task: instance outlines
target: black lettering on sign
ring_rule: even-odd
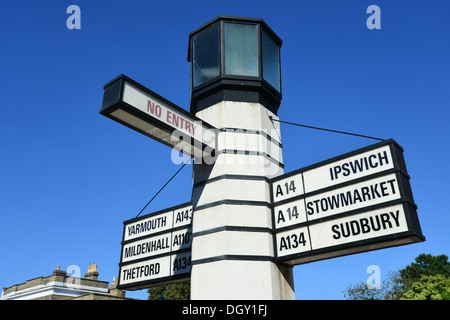
[[[339,193],[315,200],[306,202],[307,214],[312,215],[318,213],[324,213],[329,210],[339,209],[339,208],[385,197],[396,194],[398,192],[395,186],[396,179],[392,179],[381,182],[344,192]]]
[[[287,209],[288,214],[289,218],[289,220],[291,220],[295,218],[296,219],[297,219],[299,215],[296,204],[295,206],[292,207],[292,209],[290,208]]]
[[[276,191],[276,195],[275,197],[283,196],[283,192],[281,188],[281,185],[277,185]]]
[[[280,244],[279,251],[288,250],[294,248],[294,249],[300,246],[301,245],[305,246],[306,244],[305,235],[304,237],[304,232],[300,232],[299,234],[294,233],[280,238]]]
[[[167,237],[159,239],[146,241],[147,242],[139,243],[137,244],[124,249],[124,258],[127,258],[142,254],[148,253],[152,252],[169,248],[169,241],[168,237]]]
[[[175,224],[178,223],[192,219],[191,218],[192,207],[191,209],[181,210],[183,211],[178,211],[176,217]]]
[[[284,215],[282,210],[278,210],[277,224],[279,224],[281,222],[285,222]]]
[[[172,247],[177,246],[185,244],[188,244],[190,241],[191,232],[187,232],[185,233],[178,234],[173,236],[173,242]]]
[[[139,267],[136,267],[122,270],[122,274],[123,280],[127,280],[145,277],[159,274],[160,270],[160,264],[158,263],[150,263],[152,264],[143,265]]]
[[[284,185],[278,184],[276,188],[276,193],[275,197],[283,196],[284,194],[295,193],[297,187],[295,185],[294,179],[290,181],[285,183]]]
[[[388,156],[386,151],[383,151],[358,159],[344,163],[340,165],[329,168],[331,180],[339,179],[341,177],[346,177],[350,175],[369,170],[373,168],[377,168],[379,166],[383,166],[389,164]]]
[[[286,214],[289,221],[300,218],[299,217],[299,213],[298,212],[297,205],[293,205],[295,206],[289,207],[286,210]],[[278,211],[277,220],[277,224],[282,223],[280,222],[285,222],[285,214],[282,209],[279,209]]]
[[[167,217],[165,216],[161,216],[163,217],[158,217],[153,219],[128,226],[128,236],[137,235],[137,234],[149,231],[160,228],[165,227],[167,222]]]
[[[191,263],[191,256],[187,257],[182,257],[174,259],[173,265],[173,269],[174,273],[176,271],[184,270],[189,267],[190,267]]]
[[[332,225],[331,229],[333,233],[333,238],[337,240],[341,238],[346,238],[352,236],[389,229],[400,226],[399,217],[399,209],[394,212],[383,213],[373,216],[366,218],[362,218],[349,221],[342,223]]]

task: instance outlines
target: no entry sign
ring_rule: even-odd
[[[205,122],[200,120],[190,113],[128,77],[124,75],[120,75],[108,83],[104,87],[104,94],[100,113],[118,122],[158,141],[190,156],[200,158],[206,155],[210,156],[214,150],[216,141],[216,131],[212,126]]]

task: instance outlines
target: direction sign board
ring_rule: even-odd
[[[294,265],[334,257],[410,243],[424,241],[417,215],[403,155],[403,150],[395,141],[391,139],[352,152],[272,179],[271,184],[274,233],[274,250],[276,254],[276,261]]]
[[[120,75],[108,83],[104,87],[104,94],[100,113],[143,134],[186,154],[191,157],[202,157],[206,155],[211,155],[215,148],[216,140],[216,130],[212,126],[196,117],[190,113],[128,77],[124,75]]]
[[[178,206],[156,212],[137,218],[125,221],[124,227],[119,274],[119,289],[135,290],[152,286],[184,281],[190,278],[191,252],[192,230],[192,206],[189,202]]]

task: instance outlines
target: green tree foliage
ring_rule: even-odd
[[[401,298],[401,300],[450,300],[450,278],[439,274],[437,275],[426,275],[421,277],[420,281],[414,282],[411,289],[406,292]]]
[[[148,300],[190,300],[190,282],[181,282],[183,283],[170,284],[172,285],[153,287],[148,289],[149,297],[148,295]]]
[[[372,289],[362,282],[348,288],[343,293],[347,300],[383,300],[436,299],[450,300],[450,263],[447,255],[442,255],[434,256],[430,254],[421,254],[416,257],[414,262],[404,268],[397,271],[388,273],[387,277],[383,279],[380,289]]]
[[[159,286],[157,287],[153,287],[148,289],[148,295],[149,293],[148,300],[165,300],[166,295],[165,294],[167,286]]]
[[[366,285],[368,284],[362,282],[355,285],[349,286],[346,291],[343,292],[346,299],[351,300],[396,300],[400,297],[402,292],[404,292],[404,287],[402,283],[398,271],[395,272],[389,272],[387,275],[382,281],[379,288],[372,288]]]
[[[415,259],[415,263],[411,263],[411,264],[400,271],[400,275],[403,279],[408,280],[415,282],[419,280],[423,276],[435,275],[440,274],[446,277],[450,277],[450,263],[447,256],[445,255],[432,256],[431,254],[421,254]]]

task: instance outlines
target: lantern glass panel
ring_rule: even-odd
[[[219,25],[217,22],[216,24],[210,27],[193,37],[192,48],[193,52],[192,65],[193,63],[192,70],[194,78],[193,81],[193,85],[197,86],[207,81],[220,75],[220,48]]]
[[[279,92],[281,91],[280,78],[279,47],[275,41],[264,31],[262,33],[262,51],[263,79],[265,80],[273,87]]]
[[[225,51],[225,74],[243,76],[259,76],[258,67],[258,30],[257,25],[253,24],[229,23],[224,23]]]

